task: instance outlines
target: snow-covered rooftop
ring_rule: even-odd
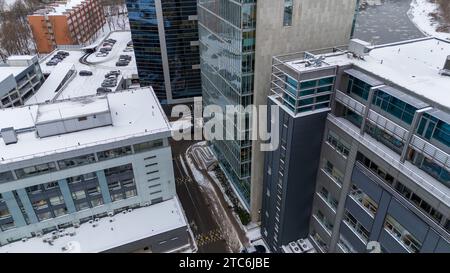
[[[38,108],[38,114],[36,119],[36,123],[44,123],[56,120],[70,119],[91,114],[109,112],[109,108],[108,101],[107,97],[83,97],[83,98],[75,100],[66,101],[58,103],[40,105]]]
[[[67,75],[68,76],[70,71],[75,69],[73,64],[67,63],[61,63],[58,68],[52,72],[35,94],[26,101],[26,105],[38,103],[43,103],[47,101],[50,101],[58,96],[58,92],[56,92],[58,88],[62,85],[64,85],[63,81]]]
[[[108,250],[129,243],[182,227],[187,225],[178,199],[176,197],[166,201],[146,207],[142,207],[126,213],[119,213],[111,217],[100,218],[96,227],[89,223],[82,224],[79,228],[68,228],[63,232],[69,234],[75,231],[75,236],[66,235],[54,240],[52,245],[43,242],[43,239],[51,237],[51,233],[39,238],[37,237],[31,238],[24,242],[20,241],[0,247],[0,253],[52,253],[71,252],[96,253]],[[71,250],[64,251],[61,249],[69,244],[73,246]],[[114,218],[113,222],[109,221]]]
[[[437,104],[450,109],[450,77],[442,75],[438,72],[443,68],[446,59],[450,54],[450,44],[441,40],[430,38],[422,39],[387,45],[375,46],[363,60],[356,58],[350,58],[345,54],[334,54],[325,59],[324,65],[344,65],[353,64],[358,67],[406,89]],[[306,68],[296,60],[286,63],[293,68],[300,71]]]
[[[61,15],[65,12],[72,9],[77,6],[82,4],[82,3],[87,1],[85,0],[68,0],[64,3],[65,2],[55,4],[51,6],[51,11],[47,14],[50,15]]]
[[[34,127],[36,121],[49,120],[57,115],[72,116],[82,112],[102,111],[106,109],[105,96],[111,113],[112,126],[106,126],[42,138],[38,138],[35,131],[18,133],[18,143],[6,145],[0,140],[0,154],[2,158],[0,164],[6,164],[36,157],[94,146],[100,144],[108,143],[139,136],[152,135],[160,132],[165,136],[170,136],[170,125],[152,89],[148,88],[142,88],[118,92],[102,96],[92,96],[62,101],[51,104],[44,104],[25,106],[13,108],[0,109],[0,128],[14,127],[14,130]],[[87,104],[88,99],[92,100]]]
[[[28,67],[18,66],[0,66],[0,82],[1,82],[11,75],[16,76],[25,70]]]
[[[12,61],[19,60],[21,61],[26,60],[31,60],[36,56],[28,55],[12,55],[8,57],[8,61]]]
[[[122,31],[118,32],[113,32],[107,37],[117,40],[107,57],[96,57],[94,52],[87,60],[93,64],[87,65],[80,63],[80,59],[85,53],[80,50],[64,50],[71,54],[55,66],[47,66],[46,64],[57,52],[57,51],[39,62],[43,73],[52,75],[55,71],[59,77],[64,77],[58,71],[64,68],[62,66],[69,64],[74,66],[77,73],[75,76],[61,92],[56,99],[58,100],[96,94],[96,90],[100,87],[104,79],[104,75],[113,70],[121,70],[120,78],[130,78],[134,75],[137,75],[137,70],[134,53],[132,52],[123,52],[131,38],[131,31]],[[27,101],[27,104],[39,102],[42,102],[48,99],[46,94],[53,95],[52,91],[50,91],[43,85],[34,96]],[[133,56],[128,66],[120,67],[116,67],[115,64],[118,60],[120,55],[128,55]],[[92,72],[93,76],[81,76],[77,74],[82,70],[87,70]],[[117,87],[112,88],[114,92]]]

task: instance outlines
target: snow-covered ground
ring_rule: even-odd
[[[436,22],[430,15],[430,13],[439,12],[439,8],[438,4],[430,2],[427,0],[413,0],[411,4],[411,8],[409,12],[409,15],[413,23],[423,32],[428,35],[433,36],[437,38],[449,40],[450,42],[450,33],[440,32],[436,30],[439,26],[439,22]]]

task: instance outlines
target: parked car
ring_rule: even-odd
[[[123,61],[118,61],[117,63],[116,61],[116,66],[126,66],[130,63],[129,62]]]
[[[91,76],[94,74],[90,71],[86,70],[81,70],[79,73],[80,76]]]
[[[120,54],[119,59],[131,60],[133,58],[129,55],[121,55]]]
[[[105,93],[112,92],[112,89],[103,87],[99,87],[98,89],[97,87],[97,93]]]
[[[109,87],[114,87],[117,85],[112,83],[103,82],[101,85],[101,87],[106,87],[104,88]]]
[[[52,61],[47,62],[46,65],[49,66],[54,66],[58,64],[59,63],[54,61],[50,60]]]
[[[115,79],[110,79],[108,78],[106,79],[102,82],[107,83],[113,83],[117,84],[117,79],[113,78]]]
[[[97,52],[96,57],[106,57],[108,54],[108,52],[99,52],[101,53],[98,53]]]
[[[107,52],[111,51],[111,48],[105,47],[101,48],[100,48],[99,52]]]
[[[117,79],[118,75],[112,74],[106,74],[105,77],[105,79]]]
[[[59,51],[55,54],[60,55],[61,55],[65,57],[70,55],[69,52],[65,51]]]

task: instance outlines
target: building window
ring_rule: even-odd
[[[292,25],[293,9],[293,0],[284,0],[284,11],[283,22],[283,26],[290,26]]]
[[[349,242],[341,235],[340,235],[338,244],[339,244],[345,253],[357,253],[357,252]]]
[[[345,214],[343,220],[344,222],[348,224],[348,225],[358,236],[361,240],[367,244],[368,243],[369,235],[369,231],[357,221],[357,219],[347,210],[346,209]]]
[[[325,163],[323,169],[324,171],[334,178],[335,181],[340,185],[342,185],[343,175],[337,168],[335,168],[333,164],[327,160],[325,160]]]
[[[37,175],[46,173],[54,171],[56,171],[56,164],[53,162],[48,162],[50,163],[46,163],[28,167],[23,168],[15,171],[18,178],[24,178]]]
[[[391,216],[387,215],[386,217],[384,226],[386,230],[398,240],[401,244],[407,248],[410,252],[417,253],[419,252],[422,245],[415,237]]]
[[[148,151],[154,148],[163,146],[163,141],[161,140],[157,140],[155,141],[151,141],[138,144],[133,145],[135,153]]]
[[[374,217],[376,213],[378,208],[378,204],[371,198],[354,184],[352,184],[352,188],[350,192],[350,196],[361,205],[363,206],[366,211]]]
[[[85,191],[83,190],[80,191],[72,192],[72,197],[74,200],[78,200],[85,199],[86,197]]]
[[[332,196],[332,194],[324,187],[322,185],[318,193],[334,210],[336,210],[338,205],[338,200]]]
[[[401,120],[410,125],[413,119],[415,113],[417,109],[409,104],[386,93],[380,90],[376,90],[374,96],[373,100],[373,104],[377,106],[384,111]]]
[[[443,215],[425,201],[420,197],[414,193],[407,187],[398,181],[394,189],[407,199],[411,201],[411,203],[421,210],[426,213],[439,224],[441,221],[443,217]]]
[[[325,228],[328,233],[331,234],[334,226],[332,222],[328,220],[326,216],[319,210],[315,213],[314,217],[325,227]]]
[[[432,116],[427,113],[424,113],[421,119],[421,121],[418,127],[417,134],[429,140],[432,138],[449,147],[450,147],[450,125]]]
[[[87,154],[89,155],[84,155],[68,159],[66,159],[58,161],[58,166],[59,164],[60,169],[64,169],[74,167],[92,163],[93,162],[95,162],[95,158],[94,154]]]
[[[327,245],[320,235],[314,230],[312,230],[311,236],[312,238],[320,248],[321,248],[322,252],[328,252],[328,247]]]
[[[330,145],[334,147],[336,151],[343,155],[344,157],[348,157],[350,150],[350,144],[349,144],[346,142],[335,133],[333,131],[329,130],[328,132],[327,141]]]
[[[59,195],[58,196],[50,197],[49,200],[51,205],[53,206],[63,204],[64,202],[63,196]]]
[[[11,216],[8,209],[5,207],[1,208],[0,209],[0,219],[9,217]]]
[[[105,160],[122,156],[128,155],[132,153],[131,146],[124,146],[126,147],[122,147],[105,151],[96,153],[98,154],[98,160]]]

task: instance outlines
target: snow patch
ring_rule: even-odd
[[[439,32],[436,30],[439,26],[439,23],[434,20],[430,15],[432,13],[439,12],[439,8],[438,4],[430,2],[427,0],[413,0],[411,4],[411,8],[408,13],[411,20],[421,31],[430,36],[442,39],[449,40],[450,42],[450,33],[443,32]]]

